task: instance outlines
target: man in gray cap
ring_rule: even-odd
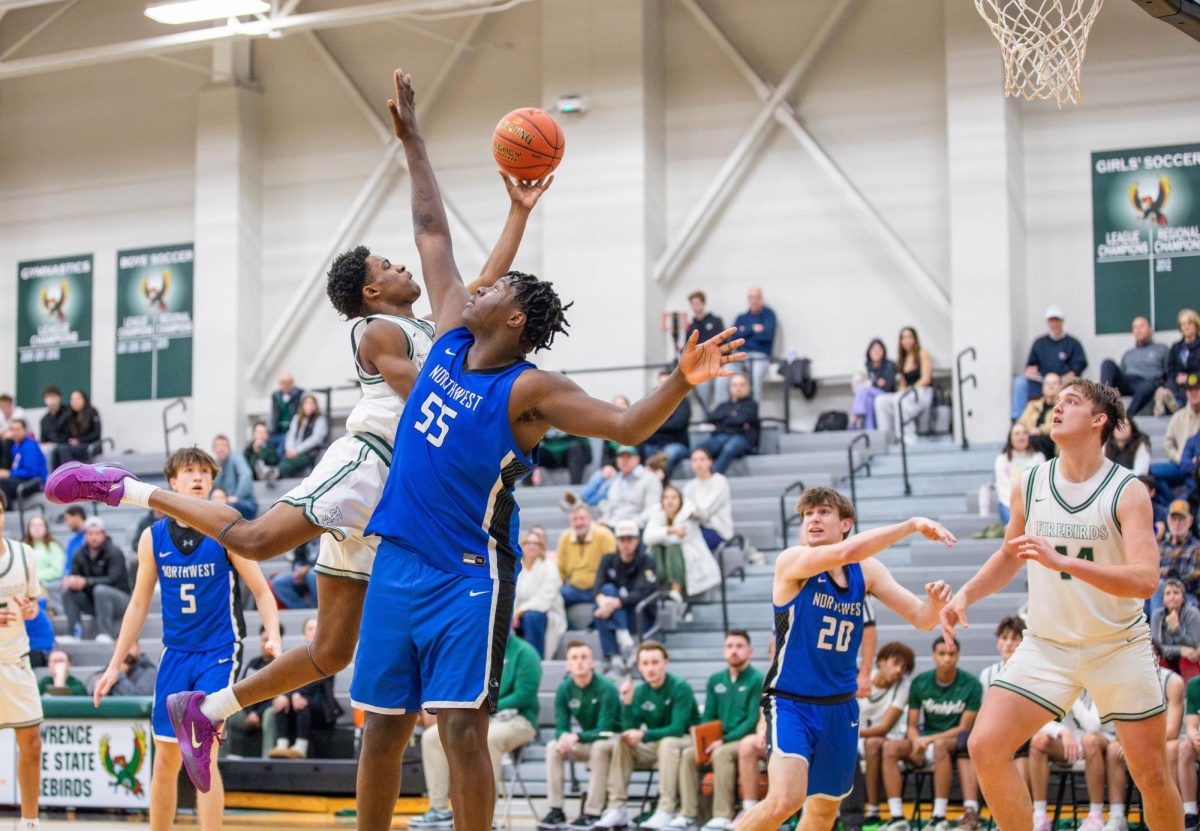
[[[1021,415],[1029,399],[1041,395],[1041,384],[1043,376],[1048,373],[1056,373],[1061,377],[1064,384],[1082,375],[1087,366],[1087,358],[1082,344],[1064,331],[1064,313],[1058,305],[1050,305],[1045,314],[1048,331],[1033,342],[1026,363],[1024,373],[1014,379],[1011,418],[1016,421]]]
[[[107,536],[103,521],[98,517],[90,517],[84,524],[84,543],[74,554],[68,575],[63,578],[63,606],[74,639],[82,637],[82,614],[87,613],[95,615],[98,632],[97,640],[111,643],[118,635],[124,613],[130,599],[130,583],[124,554]]]

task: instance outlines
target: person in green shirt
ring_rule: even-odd
[[[587,761],[590,772],[587,801],[580,815],[570,827],[593,827],[603,812],[609,766],[621,708],[617,687],[609,680],[595,673],[595,658],[589,645],[579,640],[566,645],[566,676],[555,692],[555,737],[546,747],[547,782],[549,811],[538,824],[538,828],[547,831],[568,827],[563,809],[564,803],[563,762]]]
[[[965,813],[956,828],[978,829],[979,785],[966,751],[966,742],[982,702],[983,688],[977,677],[957,668],[960,652],[957,639],[947,642],[941,635],[932,643],[935,669],[916,676],[911,684],[908,702],[907,738],[887,741],[884,746],[884,781],[892,820],[885,828],[889,831],[908,831],[909,825],[902,815],[902,778],[899,763],[904,760],[918,767],[932,763],[934,767],[934,804],[930,826],[936,830],[941,823],[947,830],[946,815],[953,775],[953,763],[957,760]]]
[[[501,775],[501,756],[529,743],[536,737],[540,708],[538,696],[542,673],[541,658],[529,643],[510,632],[506,643],[496,713],[489,720],[488,745],[498,795],[502,790]],[[439,735],[438,724],[427,726],[421,737],[422,760],[431,808],[423,815],[410,820],[409,827],[414,829],[451,828],[454,818],[449,808],[450,782],[450,767]]]
[[[85,685],[78,679],[70,673],[71,666],[69,657],[65,651],[56,649],[50,653],[47,663],[49,674],[42,678],[38,683],[39,694],[43,696],[88,696]]]

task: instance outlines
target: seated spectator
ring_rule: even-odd
[[[103,521],[98,517],[90,517],[84,524],[84,543],[74,555],[69,573],[63,579],[63,606],[73,638],[81,638],[83,633],[81,618],[83,613],[94,614],[98,630],[97,641],[113,642],[118,635],[125,610],[129,603],[131,590],[125,555],[107,536]]]
[[[1154,412],[1155,416],[1172,413],[1184,405],[1186,398],[1186,382],[1189,375],[1200,375],[1200,315],[1194,309],[1181,309],[1178,316],[1178,328],[1182,338],[1170,347],[1168,356],[1166,385],[1156,393]]]
[[[30,424],[23,409],[14,405],[13,397],[8,394],[0,394],[0,469],[6,470],[12,468],[12,458],[13,440],[11,422],[16,419],[21,419],[26,425]]]
[[[47,605],[47,599],[44,595],[36,598],[36,611],[34,617],[25,619],[24,623],[29,643],[29,657],[31,665],[35,668],[46,666],[51,652],[55,647],[55,636],[53,623],[46,611]]]
[[[1007,526],[1010,518],[1010,500],[1014,484],[1019,482],[1024,471],[1045,461],[1045,457],[1031,447],[1031,439],[1029,431],[1024,424],[1017,422],[1012,425],[1005,446],[994,462],[994,486],[997,498],[1000,521]]]
[[[72,534],[66,545],[64,567],[64,574],[69,573],[75,552],[85,543],[85,527],[87,516],[82,506],[78,505],[72,505],[67,507],[62,516],[61,520]]]
[[[1057,456],[1057,448],[1050,436],[1053,410],[1062,387],[1062,379],[1055,373],[1046,373],[1041,384],[1042,395],[1029,401],[1017,422],[1026,426],[1029,431],[1033,448],[1047,459]]]
[[[1168,512],[1167,508],[1157,501],[1156,496],[1157,482],[1153,476],[1148,474],[1136,477],[1144,485],[1151,500],[1154,520],[1154,531],[1156,540],[1160,541],[1166,536]]]
[[[69,437],[68,426],[69,410],[63,406],[63,398],[60,390],[54,386],[47,386],[43,391],[42,399],[47,410],[40,420],[38,438],[43,448],[43,453],[52,453],[55,445],[66,443]]]
[[[686,482],[683,491],[684,499],[693,506],[693,516],[701,523],[701,531],[711,551],[734,536],[731,494],[729,483],[723,474],[713,472],[713,455],[706,447],[700,446],[691,452],[690,462],[694,478]]]
[[[41,679],[38,684],[39,693],[43,696],[87,696],[87,690],[83,683],[71,673],[71,663],[69,655],[61,649],[56,649],[51,652],[47,664],[50,673]]]
[[[915,667],[915,656],[911,648],[901,643],[894,642],[883,645],[876,657],[876,670],[872,675],[870,692],[859,700],[859,751],[865,761],[865,823],[880,822],[880,796],[883,791],[883,749],[885,741],[899,741],[904,739],[907,725],[903,717],[907,707],[912,672]]]
[[[1046,373],[1056,373],[1064,383],[1081,376],[1087,365],[1086,352],[1079,341],[1064,331],[1063,311],[1057,306],[1049,306],[1045,315],[1049,332],[1034,340],[1027,358],[1024,373],[1014,379],[1011,418],[1018,419],[1024,411],[1029,400],[1042,394],[1041,385]]]
[[[557,547],[557,565],[562,583],[562,595],[566,609],[579,604],[593,605],[597,571],[604,556],[617,551],[616,539],[608,528],[593,521],[590,509],[586,504],[577,504],[570,513],[570,528],[561,534]]]
[[[1200,432],[1196,432],[1188,439],[1181,454],[1181,468],[1185,478],[1185,499],[1193,506],[1200,506]]]
[[[856,377],[854,395],[850,413],[850,430],[873,430],[877,428],[874,403],[879,394],[895,392],[897,372],[896,364],[887,358],[886,347],[881,339],[875,337],[868,346],[864,369],[861,378]]]
[[[267,753],[270,758],[304,759],[308,757],[312,731],[333,727],[343,712],[334,692],[334,676],[328,676],[291,692],[281,708],[277,697],[272,708],[275,713],[277,737],[274,747]],[[311,645],[316,635],[317,620],[309,617],[304,623],[303,636],[306,643]]]
[[[1152,328],[1148,319],[1139,315],[1133,319],[1132,328],[1135,344],[1123,354],[1120,365],[1110,359],[1106,359],[1101,363],[1100,382],[1114,387],[1123,395],[1132,396],[1132,400],[1126,409],[1127,415],[1134,416],[1154,400],[1155,392],[1165,381],[1169,350],[1167,346],[1154,342]]]
[[[689,294],[688,300],[692,313],[692,320],[684,337],[690,338],[693,331],[698,331],[698,342],[703,343],[725,330],[725,326],[721,318],[707,310],[705,292],[696,290]],[[705,409],[710,409],[728,398],[728,377],[718,376],[696,387],[696,393]]]
[[[564,809],[564,787],[563,762],[585,761],[590,772],[586,799],[578,818],[570,825],[574,828],[584,829],[593,827],[604,811],[609,764],[614,742],[611,736],[617,731],[621,705],[616,685],[595,671],[595,659],[589,645],[576,640],[566,645],[566,676],[558,686],[555,695],[555,738],[547,744],[546,752],[548,812],[537,825],[544,831],[553,831],[567,825]]]
[[[1185,818],[1185,829],[1195,829],[1198,823],[1197,796],[1197,761],[1200,756],[1200,676],[1187,682],[1185,689],[1185,734],[1179,745],[1179,762],[1178,769],[1180,790],[1184,802]]]
[[[708,831],[725,831],[733,826],[740,741],[754,732],[758,720],[764,675],[750,664],[753,654],[749,633],[741,629],[732,629],[725,635],[723,656],[727,667],[711,675],[706,683],[705,706],[699,723],[720,722],[722,734],[705,749],[713,772],[713,800],[712,819],[703,826]],[[701,776],[694,743],[680,744],[677,798],[669,801],[664,797],[672,796],[664,778],[665,773],[660,763],[661,794],[658,810],[673,814],[677,804],[679,809],[669,827],[695,827],[698,823]]]
[[[1153,640],[1163,656],[1163,664],[1175,670],[1188,679],[1200,674],[1200,611],[1195,605],[1186,603],[1184,598],[1185,590],[1183,583],[1178,578],[1170,577],[1164,581],[1162,592],[1162,607],[1155,610],[1151,618],[1151,631]]]
[[[632,446],[620,446],[617,455],[617,473],[609,482],[606,496],[602,505],[603,511],[601,521],[611,528],[626,520],[635,522],[639,528],[644,527],[649,515],[661,496],[662,484],[660,479],[641,466],[637,448]]]
[[[1117,424],[1109,440],[1104,447],[1105,457],[1131,470],[1139,476],[1148,474],[1151,461],[1150,440],[1139,428],[1136,422],[1131,416]]]
[[[756,402],[761,400],[763,378],[770,365],[776,333],[776,316],[772,309],[764,305],[762,289],[758,287],[751,287],[747,293],[748,310],[736,317],[733,325],[736,330],[735,338],[742,338],[746,341],[740,349],[747,354],[745,360],[733,368],[752,380],[753,397]],[[732,377],[730,387],[732,393]]]
[[[538,692],[542,674],[541,659],[526,641],[511,634],[507,640],[495,714],[489,719],[488,744],[497,795],[502,793],[502,756],[532,742],[536,738],[539,710]],[[409,828],[444,828],[454,819],[449,807],[450,783],[450,767],[440,738],[439,725],[430,723],[421,736],[422,764],[431,808],[423,815],[409,821]]]
[[[660,579],[668,585],[670,598],[680,604],[684,604],[684,596],[696,596],[720,584],[721,576],[719,567],[704,539],[699,521],[694,515],[694,506],[687,502],[677,487],[669,485],[663,489],[660,505],[652,511],[644,532],[643,541],[653,556]]]
[[[0,468],[0,489],[5,495],[10,504],[14,504],[18,497],[41,490],[48,475],[46,460],[38,443],[26,430],[26,425],[24,419],[13,419],[7,427],[12,438],[12,444],[10,453],[11,467],[7,469]]]
[[[291,421],[285,442],[283,457],[278,466],[278,475],[283,478],[293,478],[305,476],[311,469],[323,448],[329,432],[328,419],[321,412],[317,398],[311,394],[305,394],[301,400],[299,412]]]
[[[33,550],[36,557],[38,580],[44,592],[53,600],[55,609],[62,609],[62,580],[64,575],[65,557],[64,548],[55,540],[43,515],[33,515],[27,522],[23,542]]]
[[[538,447],[539,466],[548,469],[567,469],[571,486],[582,484],[586,467],[591,461],[592,454],[590,440],[586,438],[569,434],[553,427],[543,438]]]
[[[600,455],[596,469],[591,475],[578,496],[585,504],[594,507],[600,504],[605,497],[612,479],[617,473],[616,467],[617,451],[622,445],[610,440],[599,441]],[[622,410],[627,410],[630,405],[629,399],[621,394],[612,398],[612,404]],[[568,492],[566,502],[574,505],[575,495]]]
[[[546,549],[544,538],[533,531],[527,532],[522,543],[522,567],[517,578],[515,589],[513,630],[532,646],[540,659],[552,658],[560,640],[567,627],[562,590],[562,580],[555,565],[545,559]]]
[[[675,410],[659,428],[640,446],[643,458],[648,458],[660,452],[666,455],[665,469],[668,480],[672,475],[678,463],[688,457],[690,442],[688,428],[691,416],[691,401],[685,396]],[[658,387],[671,377],[671,372],[664,370],[658,374]]]
[[[639,623],[634,619],[635,607],[657,590],[658,580],[652,558],[640,550],[637,524],[627,520],[618,524],[616,530],[617,552],[604,556],[598,568],[594,588],[595,596],[594,625],[599,634],[603,653],[610,670],[625,671],[627,658],[633,651],[634,643],[631,632]]]
[[[1165,505],[1174,499],[1174,490],[1188,484],[1183,452],[1190,438],[1200,432],[1200,376],[1190,374],[1185,383],[1187,394],[1186,405],[1177,411],[1170,419],[1163,441],[1163,450],[1167,460],[1154,462],[1150,465],[1150,473],[1157,481],[1156,500]],[[1190,459],[1185,461],[1195,463]]]
[[[1189,505],[1185,500],[1177,499],[1169,506],[1165,532],[1159,542],[1160,560],[1160,584],[1156,593],[1148,602],[1151,616],[1163,605],[1164,580],[1174,577],[1183,583],[1186,603],[1193,606],[1199,606],[1197,594],[1200,590],[1200,542],[1193,530],[1193,516]]]
[[[69,461],[89,462],[93,453],[93,448],[101,439],[101,421],[98,411],[91,405],[86,393],[79,389],[70,392],[69,405],[66,420],[66,441],[54,445],[52,467],[56,468]]]
[[[1100,831],[1104,826],[1103,805],[1106,777],[1104,750],[1107,740],[1100,735],[1102,728],[1099,715],[1086,690],[1061,721],[1051,720],[1030,740],[1028,768],[1034,808],[1033,831],[1051,831],[1052,823],[1048,811],[1048,796],[1051,760],[1061,765],[1072,765],[1085,758],[1085,774],[1091,806],[1086,822],[1093,831]]]
[[[1000,661],[990,665],[981,672],[979,679],[985,694],[988,689],[1023,641],[1026,625],[1024,620],[1016,615],[1010,615],[1001,619],[995,631],[997,653],[1000,657]]]
[[[698,446],[707,449],[715,461],[713,465],[716,472],[724,474],[738,458],[757,451],[760,432],[758,403],[750,397],[750,385],[744,376],[736,375],[730,378],[730,398],[715,408],[708,420],[716,427],[708,438]]]
[[[928,352],[921,346],[917,332],[913,327],[903,327],[899,336],[895,393],[879,393],[874,400],[876,427],[889,435],[889,441],[901,435],[901,410],[903,410],[903,434],[905,441],[911,443],[916,441],[920,419],[931,410],[933,402],[932,373],[932,359]]]
[[[272,590],[281,603],[288,609],[311,609],[317,607],[317,579],[314,567],[319,553],[319,540],[311,540],[296,548],[292,555],[292,563],[290,571],[277,573],[270,581]]]
[[[934,764],[934,804],[929,825],[936,827],[945,820],[952,782],[953,766],[957,763],[963,798],[964,812],[956,827],[972,831],[979,828],[978,812],[979,786],[966,751],[966,741],[982,702],[983,688],[976,676],[957,668],[961,648],[956,639],[948,643],[940,636],[933,644],[934,669],[917,676],[911,684],[906,739],[885,742],[883,772],[890,814],[894,818],[887,828],[908,828],[903,816],[900,761],[905,760],[917,767]]]
[[[140,696],[149,697],[153,696],[157,673],[157,665],[142,653],[140,643],[136,640],[121,664],[119,678],[108,692],[108,696]],[[101,670],[93,675],[88,682],[87,695],[94,695],[96,683],[105,672]]]
[[[226,504],[236,509],[245,519],[254,519],[258,513],[257,498],[255,494],[253,473],[242,455],[232,453],[229,438],[223,435],[217,435],[212,441],[212,451],[220,469],[213,481],[213,488],[224,491],[226,495]]]
[[[276,734],[274,714],[276,704],[282,709],[290,704],[286,696],[279,696],[273,700],[269,699],[247,706],[226,720],[226,727],[230,739],[221,745],[221,756],[266,757],[276,743]],[[245,679],[261,670],[275,659],[268,647],[270,636],[265,627],[260,625],[260,654],[251,660],[243,667],[239,680]],[[283,624],[278,624],[281,638],[285,633]]]
[[[271,395],[271,410],[268,423],[269,439],[278,456],[282,456],[285,449],[285,441],[293,418],[299,413],[303,391],[295,385],[293,376],[287,372],[283,372],[278,379],[278,387]]]
[[[660,785],[659,809],[638,827],[650,829],[664,829],[674,815],[663,810],[664,800],[674,799],[669,789],[677,788],[679,779],[679,757],[682,749],[694,741],[687,731],[697,723],[699,714],[693,691],[685,679],[668,673],[669,656],[665,647],[656,641],[646,640],[637,649],[637,667],[643,681],[635,690],[632,678],[627,678],[619,689],[622,702],[621,732],[612,746],[607,786],[607,809],[598,824],[598,828],[619,828],[628,824],[626,807],[629,786],[634,769],[658,769]]]
[[[255,480],[273,482],[269,475],[273,469],[276,473],[280,460],[280,454],[270,442],[270,433],[266,424],[261,422],[256,422],[252,430],[252,437],[250,442],[243,451],[243,456],[253,475]]]

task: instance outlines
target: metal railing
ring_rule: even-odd
[[[904,496],[912,495],[912,490],[908,472],[906,431],[907,423],[904,412],[904,399],[911,397],[915,402],[918,397],[917,387],[910,386],[899,395],[896,402],[898,412],[897,419],[899,427],[899,440],[901,449]],[[914,424],[913,429],[917,429]]]
[[[958,399],[958,410],[960,423],[961,447],[964,451],[969,449],[966,420],[967,416],[972,414],[966,410],[963,391],[965,384],[969,381],[974,389],[978,387],[977,378],[974,372],[966,376],[963,375],[962,362],[963,358],[969,354],[973,362],[976,360],[976,349],[972,346],[968,346],[956,355],[956,387]]]
[[[797,480],[786,487],[779,497],[779,505],[781,522],[782,548],[788,548],[788,529],[793,525],[801,524],[802,518],[797,515],[794,510],[790,511],[787,506],[788,495],[794,491],[802,493],[805,488],[803,481]]]
[[[870,445],[870,436],[866,432],[853,439],[847,447],[848,472],[852,506],[857,504],[856,481],[857,471],[862,468],[866,468],[866,475],[870,476],[871,472],[870,457],[869,453],[864,453],[862,460],[856,463],[854,456],[854,447],[861,442],[869,449]],[[858,533],[858,518],[856,509],[854,523],[854,532]]]
[[[720,593],[723,627],[722,631],[726,632],[730,630],[726,582],[729,577],[738,574],[743,582],[745,581],[744,565],[740,565],[731,572],[726,569],[725,552],[727,548],[735,547],[743,552],[743,561],[744,563],[745,538],[740,534],[735,534],[733,537],[719,545],[715,552],[718,560],[721,574]]]
[[[634,611],[634,621],[637,638],[636,642],[638,643],[656,633],[661,629],[661,616],[657,614],[657,603],[663,593],[657,589],[636,605]],[[656,607],[655,621],[647,628],[643,630],[646,609],[651,607]]]
[[[188,408],[186,398],[180,397],[172,401],[165,406],[162,412],[162,421],[165,455],[169,457],[171,455],[170,434],[176,431],[182,431],[185,436],[188,432],[188,428],[185,421],[179,421],[172,424],[168,424],[168,415],[174,408],[180,408],[186,413]]]

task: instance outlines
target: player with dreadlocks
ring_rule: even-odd
[[[496,786],[488,745],[489,714],[495,711],[521,556],[514,485],[534,467],[534,448],[550,428],[635,445],[645,440],[676,408],[693,385],[730,372],[724,365],[741,358],[730,329],[700,346],[692,337],[669,381],[625,411],[590,396],[562,374],[538,370],[526,358],[567,332],[566,310],[550,282],[512,271],[494,284],[469,292],[459,276],[440,192],[417,125],[410,77],[395,71],[396,100],[388,102],[396,135],[404,143],[411,183],[416,242],[439,335],[413,388],[395,438],[396,461],[366,532],[382,536],[365,603],[351,694],[354,704],[366,712],[357,791],[359,829],[389,829],[399,788],[403,752],[421,708],[437,711],[439,734],[450,766],[450,792],[457,831],[491,830]]]

